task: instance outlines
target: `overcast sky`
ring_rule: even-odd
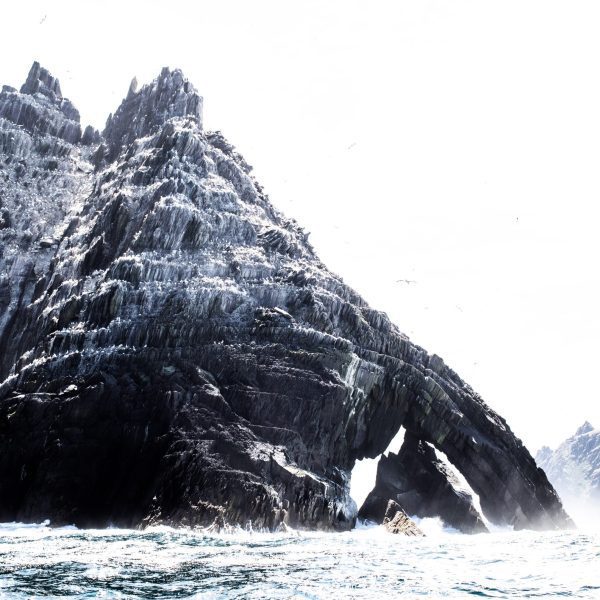
[[[80,110],[83,122],[102,127],[109,112],[116,110],[134,74],[142,84],[155,77],[163,65],[182,68],[204,97],[206,128],[221,129],[252,165],[274,203],[308,230],[320,257],[374,306],[385,311],[413,341],[440,355],[498,411],[534,452],[542,444],[556,445],[587,419],[600,428],[600,391],[597,383],[600,330],[599,208],[600,186],[600,4],[596,2],[510,1],[301,1],[59,1],[4,3],[0,52],[0,83],[21,85],[33,60],[38,60],[61,80],[63,92]]]

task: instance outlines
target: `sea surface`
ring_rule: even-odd
[[[421,525],[428,535],[424,538],[410,538],[390,535],[380,527],[362,527],[347,533],[291,532],[272,534],[243,531],[213,535],[198,530],[163,528],[153,528],[142,531],[117,529],[83,530],[35,525],[0,524],[0,598],[140,598],[147,599],[190,598],[298,599],[403,598],[600,598],[600,534],[582,531],[551,533],[497,531],[493,533],[468,536],[442,529],[436,520],[424,520]]]

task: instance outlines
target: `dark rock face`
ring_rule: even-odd
[[[50,99],[50,101],[55,102],[62,100],[62,95],[59,81],[55,78],[44,68],[43,69],[37,61],[33,63],[25,83],[21,86],[20,93],[25,94],[34,95],[39,93]]]
[[[418,527],[408,516],[398,504],[392,500],[389,500],[386,507],[383,522],[384,528],[389,532],[395,534],[400,534],[410,536],[424,536],[423,532]]]
[[[411,343],[382,313],[373,309],[319,261],[300,226],[276,212],[245,162],[221,134],[202,131],[201,99],[179,71],[163,70],[157,80],[137,91],[135,83],[101,135],[87,129],[83,140],[76,110],[62,98],[59,83],[36,63],[20,93],[5,87],[0,95],[0,421],[0,521],[50,519],[55,523],[135,525],[161,522],[209,525],[218,522],[274,528],[283,523],[297,527],[347,529],[355,523],[356,507],[347,490],[354,460],[381,454],[402,424],[444,452],[481,497],[483,510],[492,521],[526,527],[565,527],[571,523],[550,483],[508,425],[438,358]]]
[[[161,73],[160,77],[137,93],[137,79],[132,80],[127,97],[113,116],[109,116],[104,133],[107,144],[107,161],[114,160],[122,149],[127,151],[130,145],[139,139],[156,132],[170,119],[187,117],[197,129],[202,129],[202,99],[194,88],[178,70],[172,72],[165,68]]]
[[[398,454],[391,453],[387,456],[382,456],[378,464],[376,485],[365,501],[359,512],[359,517],[380,523],[384,522],[388,503],[394,500],[407,514],[421,517],[441,517],[445,524],[466,533],[475,533],[486,532],[487,528],[474,505],[471,495],[460,489],[460,484],[452,472],[437,458],[433,448],[413,434],[407,432],[402,446]]]

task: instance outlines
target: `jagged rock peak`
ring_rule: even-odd
[[[593,425],[588,422],[590,421],[585,421],[585,423],[576,430],[575,436],[579,436],[582,435],[589,433],[594,430],[594,429]]]
[[[401,427],[445,455],[479,496],[485,516],[498,525],[564,527],[572,524],[544,473],[505,422],[438,357],[429,355],[321,263],[298,226],[278,213],[233,147],[219,135],[201,131],[201,99],[179,71],[164,70],[157,80],[139,90],[133,85],[93,152],[81,145],[81,125],[65,117],[62,98],[58,104],[41,93],[0,92],[0,200],[4,228],[0,230],[0,448],[0,520],[100,526],[251,524],[253,528],[351,529],[358,513],[349,492],[350,473],[357,460],[382,454]],[[426,480],[435,483],[433,469],[444,473],[425,453]],[[389,527],[403,527],[407,517],[396,509]],[[91,144],[98,138],[90,128],[83,139]],[[111,152],[119,159],[102,169]]]
[[[63,100],[60,84],[57,78],[53,77],[48,70],[40,66],[39,62],[35,61],[32,66],[25,82],[21,87],[20,92],[26,94],[34,94],[39,93],[51,99],[53,102]]]
[[[23,128],[33,134],[58,138],[72,144],[77,144],[81,139],[81,129],[79,112],[69,99],[63,97],[59,82],[44,68],[36,61],[32,65],[25,83],[20,87],[20,93],[10,86],[3,86],[0,96],[0,117]]]
[[[130,144],[137,139],[153,133],[168,120],[175,117],[187,117],[196,121],[198,127],[202,128],[202,111],[203,99],[179,69],[171,70],[165,66],[157,78],[137,91],[137,78],[132,79],[127,95],[115,113],[109,117],[103,134],[108,144],[107,155],[108,160],[114,160],[122,147]]]

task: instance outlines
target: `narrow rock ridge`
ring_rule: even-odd
[[[68,217],[79,212],[92,187],[89,175],[94,168],[87,158],[87,150],[78,144],[81,137],[79,114],[70,102],[62,97],[59,82],[35,61],[20,92],[9,86],[3,86],[0,97],[0,378],[4,380],[16,357],[10,348],[17,341],[10,336],[17,335],[23,347],[35,342],[32,333],[26,330],[15,331],[17,315],[34,300],[35,282],[51,273],[51,262],[68,222]]]
[[[4,229],[0,230],[0,327],[0,521],[34,521],[49,518],[56,524],[140,526],[151,523],[210,525],[216,522],[274,529],[283,526],[345,530],[354,526],[357,510],[349,495],[349,475],[356,459],[381,455],[401,426],[444,452],[480,496],[483,511],[492,522],[520,527],[563,527],[572,525],[550,483],[502,418],[436,356],[411,343],[382,312],[373,309],[318,260],[302,228],[275,210],[243,159],[221,134],[202,132],[201,98],[179,71],[163,70],[157,80],[137,91],[134,83],[102,134],[70,134],[66,124],[80,125],[65,112],[57,81],[35,64],[24,88],[34,95],[5,88],[0,95],[0,181]]]
[[[440,517],[446,525],[465,533],[475,533],[488,532],[483,519],[475,507],[471,495],[460,488],[460,483],[454,475],[436,456],[434,449],[414,435],[407,432],[402,446],[398,454],[390,453],[379,460],[375,487],[366,499],[358,513],[361,518],[381,523],[384,521],[388,503],[393,500],[409,515],[421,518]]]

